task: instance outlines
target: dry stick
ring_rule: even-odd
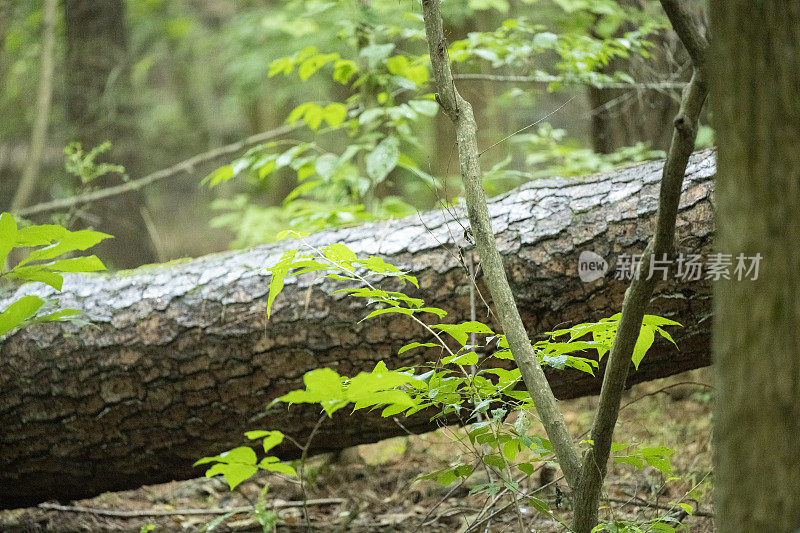
[[[533,399],[567,480],[571,486],[577,482],[580,467],[579,458],[556,401],[533,349],[515,303],[506,275],[502,259],[497,249],[488,211],[478,158],[477,127],[470,104],[462,98],[456,89],[447,56],[439,0],[423,0],[422,5],[438,103],[455,124],[461,170],[469,218],[487,284],[495,304],[499,320],[527,388]]]
[[[67,198],[58,199],[28,207],[19,209],[16,213],[21,216],[25,216],[65,209],[81,204],[92,202],[125,193],[141,189],[153,183],[173,176],[183,172],[190,173],[194,171],[195,167],[227,155],[233,154],[252,146],[274,139],[300,129],[304,124],[299,123],[294,125],[286,125],[248,137],[242,140],[192,157],[168,168],[157,171],[138,179],[115,186],[90,192]]]
[[[670,511],[674,511],[677,510],[675,506],[660,504],[637,499],[629,499],[608,497],[604,497],[602,500],[623,505],[628,505],[645,508]],[[713,518],[713,513],[697,510],[693,510],[690,516],[698,516],[702,517]]]
[[[452,487],[435,505],[430,508],[425,516],[420,520],[417,531],[425,525],[426,525],[427,521],[436,509],[443,503],[457,490],[466,482],[468,478],[464,476],[461,481]],[[480,459],[473,464],[473,469],[477,467],[481,461]]]
[[[38,505],[40,509],[92,514],[100,516],[106,516],[120,518],[133,518],[182,515],[208,515],[234,513],[235,514],[253,511],[254,507],[250,506],[229,508],[191,509],[121,511],[91,508],[80,506],[67,506],[49,503],[43,503]],[[306,505],[329,505],[347,503],[344,498],[323,498],[303,501],[274,502],[271,507],[274,509],[281,508],[300,507]]]
[[[40,78],[37,93],[37,112],[31,137],[29,154],[21,178],[10,207],[10,211],[15,212],[27,204],[34,192],[41,165],[43,153],[46,142],[48,122],[52,102],[53,84],[55,30],[57,4],[57,0],[46,0],[44,4],[43,25],[43,42],[41,58]]]
[[[575,513],[573,528],[574,533],[587,533],[597,524],[599,499],[610,451],[614,427],[618,417],[621,398],[629,370],[631,358],[641,327],[643,317],[657,281],[655,276],[648,276],[653,258],[662,258],[672,251],[677,213],[682,185],[689,158],[693,150],[697,132],[699,115],[708,92],[704,75],[704,56],[707,45],[702,30],[677,0],[662,0],[662,4],[676,31],[692,56],[694,71],[690,82],[684,91],[679,112],[674,123],[675,128],[663,172],[655,234],[643,253],[640,272],[644,272],[645,276],[636,276],[625,294],[620,321],[605,371],[599,403],[591,433],[592,446],[584,454],[579,480],[575,491]]]

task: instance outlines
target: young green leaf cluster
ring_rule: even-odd
[[[446,485],[472,475],[478,465],[493,472],[496,480],[476,486],[472,491],[495,494],[503,490],[519,495],[521,482],[536,472],[535,462],[555,460],[549,439],[530,433],[534,404],[528,392],[520,386],[521,370],[504,368],[501,361],[511,358],[506,338],[482,322],[435,323],[448,314],[442,309],[426,306],[423,299],[410,296],[401,290],[381,288],[379,282],[388,278],[402,287],[407,282],[418,288],[417,279],[378,257],[361,258],[344,244],[336,243],[321,248],[307,247],[309,251],[288,250],[272,268],[267,307],[268,316],[288,277],[315,272],[319,278],[355,284],[335,291],[364,301],[370,310],[362,321],[393,314],[405,316],[419,325],[426,337],[399,347],[398,355],[414,350],[425,349],[436,353],[435,358],[426,364],[390,369],[385,361],[380,361],[373,370],[352,377],[344,376],[329,368],[319,368],[304,374],[304,389],[291,391],[275,401],[290,405],[301,403],[316,404],[329,417],[343,408],[380,410],[382,417],[402,415],[407,417],[423,411],[433,417],[471,423],[464,443],[465,456],[446,468],[421,475],[419,479],[430,479]],[[547,339],[532,344],[542,364],[561,369],[568,367],[593,374],[603,356],[609,351],[618,325],[619,315],[597,321],[549,332]],[[215,463],[206,476],[222,474],[232,488],[261,469],[287,472],[273,456],[259,461],[251,448],[243,447],[213,457],[201,459],[197,464]],[[673,451],[663,448],[638,448],[632,444],[615,445],[615,460],[641,468],[648,464],[670,476],[669,457]],[[670,320],[647,315],[633,361],[637,366],[651,345],[656,332],[672,341],[663,326],[680,325]],[[247,433],[248,438],[264,438],[265,453],[283,439],[279,431]],[[529,494],[525,499],[537,509],[549,515],[553,512],[544,501]]]
[[[72,252],[85,250],[112,236],[100,232],[89,230],[70,231],[59,225],[32,225],[19,228],[15,217],[9,213],[1,213],[0,218],[0,274],[5,278],[44,283],[60,291],[63,283],[62,273],[93,272],[105,269],[104,263],[94,255],[62,258]],[[56,300],[45,299],[35,295],[26,295],[10,303],[0,314],[0,337],[17,329],[36,323],[64,320],[74,318],[79,312],[73,309],[63,309],[46,314],[40,314],[45,308],[55,306]],[[7,265],[9,255],[15,248],[20,249],[34,248],[9,269]]]

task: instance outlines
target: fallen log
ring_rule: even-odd
[[[66,277],[60,305],[82,310],[93,325],[81,327],[66,323],[36,325],[7,337],[0,348],[0,508],[32,505],[48,499],[67,500],[164,481],[197,477],[202,471],[191,466],[195,459],[243,444],[242,432],[249,429],[279,429],[304,444],[321,414],[311,406],[280,407],[253,421],[272,399],[301,386],[304,372],[327,365],[344,375],[371,369],[379,359],[396,366],[429,360],[432,355],[416,350],[398,357],[397,348],[423,335],[406,316],[388,315],[357,324],[366,314],[362,301],[330,293],[341,286],[329,280],[319,285],[311,275],[288,279],[268,321],[265,312],[270,267],[287,248],[302,246],[295,240],[113,274]],[[490,201],[493,223],[512,287],[531,336],[561,325],[595,320],[619,312],[627,281],[613,279],[621,254],[641,253],[651,235],[662,163],[651,162],[604,174],[580,178],[553,178],[529,183]],[[342,241],[359,254],[375,254],[419,277],[420,290],[414,294],[449,312],[449,321],[469,320],[469,281],[457,247],[469,248],[463,207],[450,212],[434,211],[402,219],[325,232],[306,238],[314,246]],[[670,278],[655,293],[650,311],[685,324],[672,333],[680,349],[657,342],[637,371],[630,373],[629,385],[709,365],[710,282]],[[678,219],[678,251],[701,254],[711,251],[714,154],[695,153],[688,168]],[[427,415],[398,420],[362,412],[338,415],[322,424],[308,448],[312,454],[436,428]],[[597,393],[603,377],[568,370],[547,372],[557,397],[568,398]],[[578,256],[592,250],[611,264],[607,276],[587,284],[578,277]],[[298,457],[301,451],[289,443],[277,451],[284,458]],[[18,291],[53,296],[51,289],[25,286]],[[478,319],[487,318],[486,308],[478,298]]]

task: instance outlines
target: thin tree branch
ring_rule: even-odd
[[[46,141],[53,90],[54,50],[57,0],[46,0],[43,9],[43,34],[40,73],[36,105],[37,112],[32,131],[29,154],[18,186],[10,206],[10,211],[14,212],[18,210],[29,202],[35,190],[41,166]]]
[[[631,362],[631,357],[640,332],[642,321],[657,281],[656,277],[650,275],[650,266],[655,258],[661,259],[672,252],[677,214],[682,184],[689,158],[694,148],[697,133],[699,116],[708,92],[703,73],[702,64],[694,64],[692,78],[683,93],[680,110],[674,122],[674,131],[663,173],[657,214],[655,234],[642,255],[640,275],[636,276],[625,294],[620,321],[606,368],[598,407],[591,433],[592,446],[584,454],[575,496],[575,515],[572,530],[577,533],[588,533],[597,524],[599,499],[610,451],[614,428],[618,418],[621,399]],[[673,0],[661,0],[669,14],[677,15],[679,22],[675,29],[681,39],[687,38],[686,49],[708,45],[705,40],[699,40],[700,31],[697,24],[688,22],[686,13]],[[692,57],[705,58],[705,48],[695,48]],[[688,37],[683,33],[688,27],[691,33]]]
[[[701,21],[690,13],[684,4],[684,0],[661,0],[662,7],[667,15],[673,27],[690,56],[694,67],[701,70],[705,69],[707,51],[709,46],[706,29]]]
[[[527,75],[503,75],[476,73],[453,74],[453,80],[480,81],[522,83],[537,83],[548,84],[554,82],[564,82],[563,78],[557,76],[545,75],[525,76]],[[643,82],[629,83],[619,82],[597,83],[589,83],[584,85],[605,89],[657,90],[678,89],[684,88],[687,84],[686,82],[676,81],[660,81],[656,82]]]
[[[489,216],[479,162],[479,152],[477,144],[477,128],[471,105],[461,97],[455,86],[447,55],[447,46],[444,36],[439,0],[422,0],[422,6],[438,102],[455,125],[462,178],[464,184],[468,214],[485,278],[494,302],[499,320],[527,388],[533,399],[540,417],[568,483],[572,486],[578,480],[579,468],[579,458],[556,401],[533,349],[523,324],[507,279],[503,262],[497,248]]]
[[[297,130],[304,126],[300,123],[293,125],[286,125],[248,137],[240,141],[199,154],[168,168],[157,171],[138,179],[115,186],[67,198],[59,199],[20,209],[14,213],[25,216],[65,209],[78,205],[92,202],[141,189],[158,181],[174,176],[183,172],[192,173],[195,167],[228,155],[234,154],[252,146],[266,142]]]

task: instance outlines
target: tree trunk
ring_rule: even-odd
[[[267,266],[274,264],[286,248],[303,246],[298,240],[110,275],[66,277],[60,305],[83,309],[92,327],[60,323],[36,325],[8,337],[0,349],[0,507],[23,506],[51,498],[69,499],[151,483],[197,476],[201,471],[190,466],[195,459],[241,444],[245,429],[281,429],[303,444],[319,417],[318,408],[298,406],[275,408],[260,419],[252,420],[272,399],[301,386],[304,372],[327,365],[348,376],[367,369],[383,358],[394,367],[431,360],[437,355],[417,350],[396,356],[399,347],[426,336],[405,316],[388,315],[357,324],[367,313],[361,302],[331,292],[342,285],[327,279],[318,289],[312,277],[290,278],[273,307],[273,318],[266,321]],[[535,336],[558,326],[607,317],[618,312],[628,281],[614,281],[617,256],[642,252],[652,232],[662,164],[654,161],[612,173],[581,178],[539,180],[490,201],[489,208],[509,278],[528,331]],[[376,254],[418,276],[421,288],[415,295],[450,312],[448,322],[470,319],[468,280],[454,245],[464,245],[465,212],[460,206],[458,221],[441,212],[326,232],[306,238],[314,246],[343,241],[359,254]],[[672,333],[681,350],[657,343],[637,371],[630,375],[629,384],[709,365],[710,289],[707,280],[663,282],[652,307],[686,325]],[[691,158],[678,221],[679,250],[703,254],[711,249],[714,155],[706,151]],[[312,453],[334,450],[405,433],[396,421],[362,413],[338,416],[322,425],[310,448]],[[547,373],[556,395],[565,399],[598,392],[602,379],[572,370]],[[611,264],[607,277],[585,284],[577,275],[578,255],[586,250],[596,252]],[[401,423],[413,432],[435,429],[428,416],[416,416]],[[299,456],[299,450],[288,445],[278,451],[285,458]],[[486,308],[477,307],[478,320],[486,318]],[[38,294],[52,294],[48,288],[35,288]],[[35,291],[28,285],[19,292]]]
[[[714,422],[716,524],[719,532],[750,531],[794,532],[800,525],[800,326],[800,149],[800,3],[779,1],[758,2],[717,0],[711,3],[714,57],[711,62],[714,115],[719,142],[719,253],[732,254],[734,265],[739,254],[762,257],[757,281],[720,280],[714,288],[714,309],[718,316],[714,332],[717,392]]]
[[[125,6],[123,0],[64,0],[66,52],[66,114],[76,140],[80,141],[85,151],[110,140],[113,146],[111,157],[114,163],[123,164],[131,175],[144,174],[143,169],[138,166],[140,146],[132,136],[131,95],[125,95],[128,85],[125,80],[128,75],[128,45],[125,21]],[[155,261],[156,257],[141,210],[146,203],[142,192],[133,192],[101,202],[92,208],[101,219],[96,228],[117,237],[100,244],[97,251],[110,264],[118,268],[130,268]],[[119,176],[108,175],[98,179],[93,185],[107,186],[119,183]]]

